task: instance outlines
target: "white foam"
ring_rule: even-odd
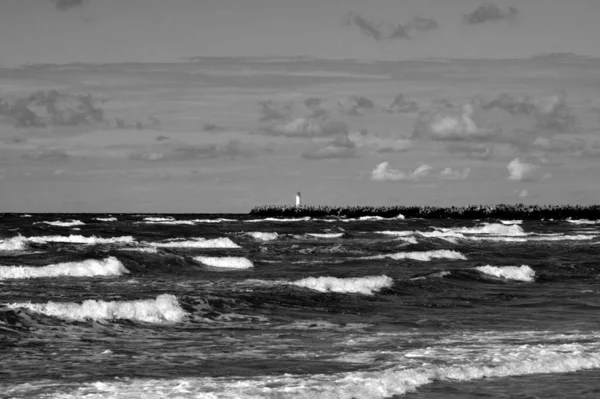
[[[244,222],[254,223],[263,222],[295,222],[310,221],[313,219],[310,217],[304,217],[302,218],[273,218],[255,219],[245,220]]]
[[[60,393],[57,399],[67,399],[83,397],[92,398],[142,397],[152,399],[192,397],[199,398],[257,398],[271,397],[295,399],[349,399],[358,398],[383,399],[416,391],[421,386],[438,381],[463,381],[535,374],[564,373],[600,368],[600,353],[595,345],[575,344],[558,345],[505,345],[493,346],[492,350],[482,352],[471,347],[463,347],[458,355],[473,353],[469,357],[448,364],[426,361],[444,352],[445,348],[439,351],[427,347],[420,351],[406,352],[401,365],[369,371],[358,371],[330,374],[298,375],[290,374],[227,379],[220,377],[191,377],[168,380],[143,378],[87,383],[80,385],[77,391]]]
[[[132,243],[136,240],[131,236],[124,236],[108,238],[104,238],[93,236],[88,237],[80,235],[70,235],[68,236],[37,236],[27,237],[26,241],[40,244],[49,243],[71,243],[92,245],[97,244],[123,244]]]
[[[307,233],[307,236],[318,238],[339,238],[343,236],[345,234],[343,233]]]
[[[0,240],[0,251],[20,251],[25,249],[27,241],[25,237],[20,235],[7,239]]]
[[[102,321],[107,320],[124,319],[152,323],[179,322],[188,314],[180,306],[175,296],[168,294],[161,294],[156,299],[129,301],[115,301],[87,300],[82,303],[70,303],[50,302],[41,304],[25,303],[11,303],[8,307],[28,309],[38,313],[69,320],[95,320]]]
[[[175,219],[172,217],[146,217],[142,220],[150,222],[158,222],[171,221]]]
[[[275,240],[279,237],[278,233],[274,232],[249,232],[245,234],[247,234],[254,238],[254,239],[264,241],[270,241]]]
[[[174,240],[162,242],[158,242],[146,243],[149,245],[154,247],[173,248],[242,248],[236,244],[226,237],[222,238],[209,239],[201,238],[193,238],[189,240]]]
[[[114,222],[119,220],[115,217],[109,217],[107,218],[95,218],[95,220],[105,222]]]
[[[360,259],[391,259],[396,260],[407,259],[425,261],[429,261],[433,259],[443,259],[466,260],[465,256],[459,252],[450,250],[435,250],[431,251],[425,251],[403,252],[388,254],[384,254],[365,257]]]
[[[0,266],[0,280],[5,279],[13,279],[36,278],[65,276],[74,277],[116,276],[129,273],[129,272],[117,258],[111,256],[101,260],[90,259],[78,262],[69,262],[46,265],[41,267],[21,266]]]
[[[85,223],[81,221],[77,220],[73,220],[69,221],[43,221],[39,223],[44,223],[49,225],[61,227],[67,227],[85,225]]]
[[[600,222],[600,220],[591,220],[583,219],[577,220],[567,219],[566,222],[579,225],[586,224],[599,224]]]
[[[378,231],[374,233],[380,234],[396,236],[408,236],[413,235],[417,232],[413,231],[393,231],[388,230],[384,231]]]
[[[453,233],[470,234],[487,234],[491,235],[512,236],[522,236],[526,235],[526,234],[521,227],[515,224],[507,225],[500,223],[485,223],[482,226],[469,228],[465,227],[459,228],[438,228],[438,230],[445,232]]]
[[[291,283],[292,285],[307,288],[321,292],[356,293],[371,295],[375,292],[393,285],[393,279],[387,276],[383,275],[381,276],[375,276],[348,278],[324,277],[309,277]]]
[[[521,224],[524,222],[521,220],[500,220],[501,223],[506,225],[510,225]]]
[[[29,218],[33,216],[29,214],[28,214],[24,214],[20,216],[23,218]]]
[[[172,225],[196,225],[195,221],[191,220],[173,220],[167,219],[169,220],[147,220],[142,223],[149,224]]]
[[[255,265],[248,259],[243,257],[218,257],[198,256],[193,258],[194,260],[199,262],[205,265],[219,268],[236,269],[242,269],[251,268]]]
[[[127,247],[125,248],[120,248],[121,251],[140,252],[143,253],[157,253],[159,252],[158,248],[154,247]]]
[[[487,265],[485,266],[481,266],[474,268],[482,273],[497,277],[502,278],[509,280],[514,280],[518,281],[531,282],[535,281],[535,277],[536,273],[533,269],[526,265],[519,266],[493,266]]]

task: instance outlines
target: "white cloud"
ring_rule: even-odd
[[[439,177],[444,180],[465,180],[469,177],[471,169],[470,167],[465,167],[464,169],[460,170],[454,170],[450,168],[446,168],[440,172]]]
[[[523,162],[518,158],[514,158],[507,166],[510,176],[509,174],[508,180],[519,181],[532,181],[537,179],[538,175],[539,165]]]
[[[396,169],[390,168],[388,162],[382,162],[371,172],[371,179],[378,181],[413,181],[422,179],[427,177],[432,167],[426,164],[420,166],[416,169],[412,171],[401,171]]]

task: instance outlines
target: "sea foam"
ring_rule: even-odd
[[[385,288],[390,288],[393,284],[393,279],[387,276],[383,275],[381,276],[375,276],[348,278],[324,277],[309,277],[291,283],[292,285],[307,288],[321,292],[356,293],[371,295],[375,292]]]
[[[196,261],[201,263],[205,265],[219,268],[234,269],[242,269],[251,268],[255,265],[248,259],[243,257],[218,257],[198,256],[193,258]]]
[[[517,266],[493,266],[487,265],[474,268],[484,274],[485,274],[509,280],[512,280],[528,282],[533,282],[535,279],[535,271],[527,265]]]
[[[245,234],[247,234],[257,240],[264,241],[271,241],[277,239],[279,235],[275,232],[249,232]]]
[[[465,260],[467,259],[464,255],[459,252],[450,250],[434,250],[430,251],[399,252],[397,253],[376,255],[360,258],[363,259],[391,259],[396,260],[407,259],[425,261],[429,261],[433,259],[444,259]]]
[[[0,251],[20,251],[26,249],[27,239],[19,234],[18,236],[6,239],[0,240]]]
[[[77,220],[73,220],[69,221],[44,221],[39,223],[42,223],[47,224],[53,226],[63,227],[67,227],[85,225],[85,223],[81,221]]]
[[[52,243],[64,243],[85,244],[89,245],[100,244],[123,244],[132,243],[136,240],[131,236],[122,236],[118,237],[104,238],[93,236],[88,237],[80,235],[58,236],[38,236],[26,237],[26,241],[39,244]]]
[[[129,272],[117,258],[111,256],[101,260],[90,259],[78,262],[69,262],[46,265],[41,267],[21,266],[0,266],[0,280],[5,279],[13,279],[36,278],[65,276],[74,277],[116,276],[129,273]]]
[[[199,238],[193,238],[189,240],[173,240],[169,241],[146,243],[149,245],[154,247],[173,248],[242,248],[226,237],[222,237],[220,238],[211,239]]]
[[[404,365],[372,371],[357,371],[333,374],[301,375],[288,374],[250,378],[237,378],[229,380],[222,378],[180,378],[171,380],[139,378],[123,381],[83,383],[75,393],[62,393],[58,398],[62,399],[82,397],[106,398],[123,397],[143,397],[149,399],[201,397],[206,398],[246,398],[283,397],[291,399],[347,399],[360,398],[383,399],[416,391],[419,387],[438,381],[469,381],[482,379],[535,374],[564,373],[600,368],[600,354],[580,344],[572,345],[528,345],[518,348],[513,346],[499,347],[495,353],[484,354],[463,364],[438,364],[415,360],[416,364],[409,366]],[[410,360],[412,354],[407,354],[406,359]]]
[[[453,233],[472,234],[486,234],[490,235],[513,236],[521,236],[526,235],[521,226],[515,224],[511,224],[507,225],[500,223],[485,223],[481,226],[477,227],[447,228],[438,228],[438,230],[445,232]]]
[[[306,235],[311,237],[318,238],[339,238],[343,236],[345,234],[343,233],[307,233]]]
[[[180,306],[175,296],[168,294],[162,294],[154,299],[130,301],[115,301],[87,300],[82,303],[70,303],[50,302],[41,304],[25,303],[11,303],[8,307],[27,309],[35,312],[62,319],[83,321],[84,320],[93,320],[100,321],[122,319],[151,323],[180,322],[187,314]]]

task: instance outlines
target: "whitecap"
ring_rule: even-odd
[[[48,225],[60,227],[65,227],[78,226],[85,225],[85,223],[79,220],[73,220],[69,221],[43,221],[38,223],[41,223],[48,224]]]
[[[309,277],[291,283],[292,285],[307,288],[321,292],[354,293],[358,293],[367,295],[371,295],[384,288],[390,288],[393,284],[393,279],[387,276],[384,275],[380,276],[357,277],[349,278],[323,277]]]
[[[234,269],[242,269],[251,268],[255,265],[249,259],[242,257],[218,257],[198,256],[193,258],[196,261],[208,266],[219,268]]]
[[[28,309],[37,313],[68,320],[93,320],[100,321],[122,319],[152,323],[179,322],[188,314],[180,306],[175,296],[168,294],[162,294],[155,299],[128,301],[115,301],[87,300],[82,303],[64,303],[51,301],[46,303],[12,303],[7,306],[14,308]]]
[[[311,237],[320,238],[339,238],[343,236],[345,234],[343,233],[307,233],[306,235]]]
[[[26,247],[27,239],[20,235],[14,237],[0,240],[0,251],[23,251]]]
[[[38,236],[26,237],[26,241],[39,244],[50,243],[63,243],[86,244],[90,245],[99,244],[127,244],[132,243],[136,240],[131,236],[122,236],[118,237],[104,238],[93,236],[88,237],[80,235],[71,235],[67,236]]]
[[[171,221],[175,219],[172,217],[146,217],[142,220],[149,222],[158,222]]]
[[[375,255],[373,256],[363,257],[359,259],[391,259],[396,260],[407,259],[425,261],[429,261],[433,259],[445,259],[462,260],[466,260],[465,256],[459,252],[451,250],[434,250],[430,251],[399,252],[398,253]]]
[[[487,265],[474,268],[482,273],[493,276],[510,280],[522,281],[527,282],[534,282],[536,273],[533,269],[526,265],[519,266],[493,266]]]
[[[105,222],[115,222],[119,220],[115,217],[102,218],[98,217],[99,218],[95,218],[95,220]]]
[[[115,276],[130,273],[117,258],[112,256],[101,260],[90,259],[77,262],[69,262],[53,264],[39,267],[25,266],[0,266],[0,280],[5,279],[16,279],[33,278],[56,277],[64,276],[75,277]]]
[[[470,234],[486,234],[490,235],[513,236],[522,236],[526,234],[520,226],[516,224],[507,225],[500,223],[485,223],[481,226],[477,227],[445,228],[438,228],[438,230],[445,232],[453,233]]]
[[[199,238],[193,238],[189,240],[172,240],[168,241],[147,243],[149,245],[154,247],[171,248],[242,248],[225,236],[220,238],[211,239]]]
[[[275,240],[279,237],[278,233],[274,232],[248,232],[246,234],[252,237],[257,240],[264,241],[270,241]]]
[[[523,220],[500,220],[500,224],[501,223],[505,225],[509,225],[522,224],[523,222]]]

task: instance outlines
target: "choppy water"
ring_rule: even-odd
[[[367,218],[361,220],[257,219],[244,215],[87,215],[1,215],[0,223],[0,396],[15,398],[359,398],[534,398],[600,398],[600,266],[600,225],[593,221],[440,221]]]

